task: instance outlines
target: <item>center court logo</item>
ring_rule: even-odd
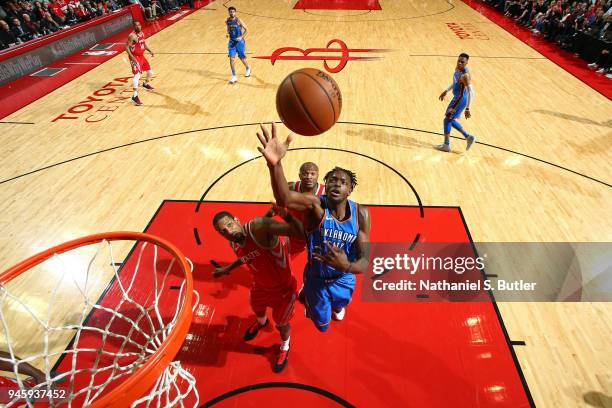
[[[303,49],[295,47],[284,47],[277,49],[269,56],[257,56],[253,58],[270,60],[273,66],[277,60],[303,60],[307,61],[320,60],[324,61],[323,65],[329,73],[337,73],[343,70],[349,61],[367,61],[381,59],[383,58],[379,56],[356,56],[350,55],[356,53],[388,52],[392,50],[384,49],[352,49],[347,47],[346,43],[339,39],[332,39],[327,44],[325,48],[313,48]],[[335,67],[328,66],[328,61],[339,61]],[[300,53],[300,55],[283,55],[287,53]],[[334,44],[338,47],[329,47]],[[314,53],[320,53],[317,55],[310,55]]]

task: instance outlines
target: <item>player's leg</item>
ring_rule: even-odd
[[[249,341],[255,338],[258,334],[260,330],[266,327],[269,323],[266,314],[267,303],[267,299],[266,294],[262,291],[255,290],[251,290],[250,295],[250,301],[251,307],[256,317],[256,321],[252,325],[248,327],[244,335],[244,340]]]
[[[150,84],[151,79],[153,75],[153,72],[151,67],[148,61],[143,57],[142,69],[145,73],[146,74],[143,85],[143,88],[150,90],[154,89]]]
[[[230,83],[234,83],[238,81],[237,80],[235,68],[235,57],[237,53],[236,43],[235,42],[230,40],[228,43],[228,53],[230,64],[232,75],[231,80],[230,78]]]
[[[475,140],[475,137],[467,132],[459,122],[458,120],[461,116],[465,109],[467,105],[467,97],[463,97],[451,118],[450,125],[457,130],[463,135],[467,142],[466,151],[470,149],[473,144]]]
[[[327,285],[318,278],[310,279],[305,280],[303,293],[308,317],[312,320],[315,326],[319,331],[324,332],[329,328],[332,310],[331,307],[331,299],[327,289]]]
[[[443,122],[443,128],[444,140],[443,144],[437,145],[436,144],[435,149],[445,152],[451,152],[450,145],[450,137],[452,117],[453,115],[448,112],[455,103],[455,99],[450,101],[450,102],[446,110],[445,115]]]
[[[239,58],[246,68],[245,78],[246,77],[250,77],[251,73],[251,70],[246,58],[245,41],[243,40],[238,43],[236,47],[238,55]]]
[[[345,275],[337,279],[334,283],[329,286],[329,291],[332,299],[331,303],[334,320],[342,320],[345,314],[345,310],[347,306],[351,301],[356,282],[355,275],[351,274],[345,274]]]
[[[133,94],[131,99],[133,103],[137,106],[143,105],[139,98],[138,93],[139,79],[140,81],[141,73],[139,72],[135,72],[133,78],[132,83],[133,81]]]
[[[295,306],[295,302],[297,297],[295,280],[292,285],[285,291],[279,294],[277,298],[273,301],[274,305],[272,306],[273,318],[275,322],[281,338],[281,344],[279,352],[273,368],[276,373],[282,371],[287,364],[290,347],[290,340],[291,330],[290,321],[294,314]]]

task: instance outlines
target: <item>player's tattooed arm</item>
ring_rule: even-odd
[[[251,230],[255,236],[258,243],[264,246],[271,246],[275,244],[278,236],[303,236],[303,230],[300,222],[287,213],[286,218],[287,222],[280,222],[271,218],[263,217],[258,217],[251,222]]]
[[[212,275],[214,278],[218,278],[224,275],[229,275],[231,270],[235,269],[236,268],[244,263],[240,258],[239,258],[230,264],[223,267],[219,266],[215,263],[216,268],[213,272]]]
[[[131,33],[128,37],[126,45],[126,51],[131,61],[136,59],[132,53],[131,48],[135,43],[136,41],[136,37],[132,34]]]

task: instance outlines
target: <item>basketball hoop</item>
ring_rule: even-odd
[[[20,390],[39,391],[35,402],[24,394],[0,403],[8,407],[43,403],[50,406],[122,407],[143,405],[172,406],[198,405],[198,395],[194,377],[180,366],[180,362],[173,361],[186,337],[192,318],[192,311],[199,299],[193,287],[191,262],[169,241],[148,234],[132,232],[110,232],[88,236],[61,244],[31,257],[0,274],[0,346],[11,358],[0,357],[0,361],[12,364],[15,378]],[[32,387],[27,385],[19,370],[19,365],[28,363],[44,372],[45,380]],[[39,291],[42,295],[30,294],[28,287],[37,285],[48,280],[51,289]],[[123,263],[115,263],[114,251],[129,251]],[[40,306],[45,293],[50,295],[48,305]],[[38,331],[42,332],[42,339],[33,339]],[[192,305],[194,292],[196,296],[196,304]],[[108,248],[108,259],[103,255]]]

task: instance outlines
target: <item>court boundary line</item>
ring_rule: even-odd
[[[402,17],[397,18],[383,19],[350,20],[321,20],[305,19],[289,18],[269,16],[255,14],[244,11],[240,11],[241,14],[243,14],[255,17],[266,18],[276,20],[294,21],[311,22],[318,22],[349,23],[355,23],[391,21],[396,21],[417,19],[422,18],[440,15],[448,12],[452,10],[456,7],[450,0],[444,0],[442,1],[451,7],[443,11],[431,14],[426,15]],[[227,4],[231,3],[233,0],[227,0],[223,3],[223,7],[228,8]],[[291,9],[292,11],[296,9]]]
[[[103,149],[65,160],[23,173],[0,181],[0,185],[68,163],[85,158],[130,146],[177,136],[201,132],[237,127],[255,126],[261,123],[270,123],[272,122],[261,122],[226,125],[222,125],[179,132],[171,134],[158,136],[144,139]],[[603,185],[612,189],[612,184],[565,167],[542,159],[499,146],[486,143],[478,140],[476,144],[492,148],[497,149],[531,159],[538,162],[552,166]],[[364,122],[338,121],[337,124],[346,124],[372,126],[411,131],[439,136],[444,136],[438,132],[395,125],[377,124]],[[465,140],[461,137],[451,135],[450,137],[457,140]],[[283,123],[278,120],[273,123]]]

